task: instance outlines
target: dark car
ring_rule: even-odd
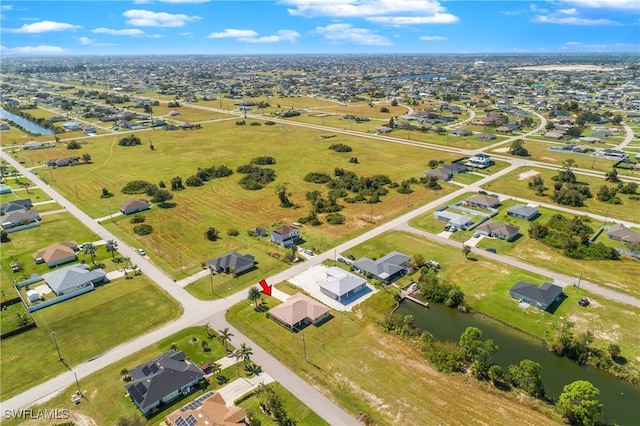
[[[485,250],[492,253],[497,253],[497,252],[495,248],[489,247],[490,248],[486,248]]]
[[[489,194],[487,192],[483,190],[479,190],[478,193],[481,194],[485,195]]]
[[[584,307],[585,306],[589,305],[590,301],[588,298],[584,297],[582,297],[578,302],[579,305]]]
[[[347,263],[346,259],[345,259],[341,257],[340,257],[336,260],[339,262],[344,264],[348,264]]]
[[[348,254],[347,257],[352,260],[355,260],[356,259],[354,255],[352,254]]]

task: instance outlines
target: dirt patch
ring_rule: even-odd
[[[527,180],[532,177],[537,175],[541,173],[540,172],[533,170],[529,170],[529,171],[521,173],[518,176],[518,180]]]
[[[494,150],[493,151],[493,152],[500,153],[504,153],[509,152],[510,147],[504,147],[502,148],[498,148]]]

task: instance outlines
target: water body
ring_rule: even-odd
[[[33,134],[40,135],[50,135],[54,133],[52,130],[44,128],[24,118],[7,111],[0,107],[0,118],[8,120],[20,125],[24,129],[29,132]]]
[[[499,348],[493,359],[506,372],[509,365],[517,364],[524,359],[530,359],[541,364],[542,377],[547,394],[554,398],[558,397],[565,385],[577,380],[587,380],[600,390],[599,400],[604,404],[604,416],[620,425],[638,425],[640,421],[640,389],[603,371],[580,365],[564,357],[560,357],[547,350],[543,342],[535,338],[493,319],[480,314],[466,314],[439,304],[431,304],[429,309],[405,299],[401,304],[397,312],[401,315],[413,315],[416,327],[429,332],[438,340],[458,342],[460,336],[467,327],[476,327],[482,330],[484,339],[492,339]]]

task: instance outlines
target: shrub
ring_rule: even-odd
[[[329,147],[329,149],[331,149],[337,152],[351,152],[352,150],[352,148],[346,144],[338,143],[339,144],[334,144]]]
[[[140,225],[136,225],[134,228],[134,232],[137,234],[142,236],[151,234],[153,231],[153,227],[150,225],[146,224],[142,224]]]
[[[233,228],[232,228],[227,231],[227,235],[232,236],[237,236],[239,235],[239,231],[237,229]]]
[[[243,125],[247,125],[246,124],[245,120],[238,120],[240,121],[236,121],[235,124],[239,126]]]
[[[134,135],[129,135],[119,140],[118,145],[123,146],[130,146],[141,145],[142,143],[139,137],[138,137]]]
[[[390,112],[388,108],[383,106],[383,107],[380,108],[380,112],[383,113],[388,113]]]
[[[191,175],[193,176],[188,177],[185,182],[187,186],[191,186],[193,187],[198,186],[202,186],[203,185],[203,181],[200,177],[196,175]]]
[[[276,161],[274,157],[268,156],[259,156],[261,157],[256,157],[251,160],[249,164],[265,165],[269,165],[276,164]]]
[[[135,214],[130,220],[130,223],[136,224],[137,223],[141,223],[145,222],[146,218],[145,215],[138,213],[139,214]]]
[[[292,117],[299,116],[300,114],[300,112],[295,110],[291,110],[284,112],[282,115],[282,117],[286,118],[288,117]]]
[[[268,126],[272,126],[276,124],[275,122],[271,121],[266,121],[264,124]]]
[[[252,122],[251,121],[250,126],[260,126],[263,124],[259,122]]]
[[[80,149],[81,147],[81,145],[75,140],[73,140],[68,143],[67,144],[67,149]]]
[[[329,182],[331,178],[328,174],[324,173],[316,172],[311,172],[306,175],[303,179],[306,183],[307,182],[322,184]]]
[[[327,223],[334,225],[344,224],[345,220],[345,216],[339,213],[331,213],[327,215],[326,219]]]
[[[135,180],[127,183],[121,190],[122,193],[129,194],[139,194],[147,192],[147,187],[151,185],[149,182],[140,180]]]

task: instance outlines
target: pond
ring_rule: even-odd
[[[19,125],[24,129],[29,132],[33,134],[40,135],[49,135],[54,133],[52,130],[44,128],[24,118],[7,111],[0,107],[0,118],[4,119],[9,120]]]
[[[492,339],[499,348],[493,359],[506,372],[509,365],[516,364],[525,359],[530,359],[540,364],[542,368],[542,377],[547,394],[553,398],[557,398],[565,385],[577,380],[587,380],[600,390],[599,400],[604,404],[604,416],[620,425],[637,425],[640,418],[640,388],[617,378],[606,372],[589,367],[581,366],[567,358],[558,356],[547,350],[544,342],[527,334],[481,314],[460,313],[457,309],[452,309],[442,305],[431,304],[429,309],[405,299],[401,304],[397,312],[401,315],[412,315],[416,326],[420,329],[431,333],[437,340],[458,342],[460,336],[467,327],[476,327],[482,330],[484,339]]]

